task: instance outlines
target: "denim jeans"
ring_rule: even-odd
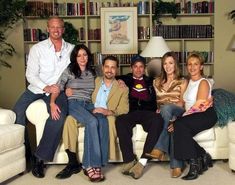
[[[84,147],[83,161],[83,165],[85,168],[92,167],[100,167],[106,165],[108,161],[109,134],[108,122],[107,117],[101,114],[93,114],[92,111],[94,109],[94,105],[91,103],[86,101],[73,99],[68,101],[69,107],[69,114],[71,115],[78,121],[85,126]]]
[[[174,156],[173,145],[173,141],[169,141],[173,139],[173,138],[172,134],[168,133],[167,129],[168,127],[169,119],[170,121],[173,117],[177,117],[182,115],[184,111],[184,109],[174,104],[166,104],[160,106],[160,113],[162,116],[164,120],[164,124],[162,132],[159,138],[157,143],[154,148],[157,148],[169,154],[170,160],[170,167],[173,168],[179,167],[182,168],[183,164],[183,162],[175,159]]]
[[[64,93],[60,93],[56,100],[56,104],[60,107],[61,111],[59,120],[54,120],[51,118],[50,111],[50,96],[46,96],[45,94],[35,94],[29,90],[27,89],[21,96],[13,109],[16,114],[16,123],[21,125],[26,126],[26,114],[25,112],[29,105],[34,101],[38,99],[43,99],[47,106],[47,112],[48,110],[50,116],[47,120],[44,128],[42,137],[39,144],[36,149],[35,154],[37,157],[43,160],[48,161],[52,161],[54,157],[54,154],[61,139],[62,131],[64,123],[67,113],[67,99]],[[29,150],[29,143],[28,138],[25,138],[26,150]]]

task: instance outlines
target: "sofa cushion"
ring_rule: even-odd
[[[199,133],[195,136],[194,135],[194,139],[198,142],[207,141],[214,141],[215,139],[215,135],[214,128],[210,128],[212,129],[208,129],[203,131]]]
[[[0,154],[0,162],[1,166],[0,169],[4,166],[8,166],[8,165],[17,161],[20,159],[26,158],[25,157],[25,148],[23,144],[21,146],[13,150],[3,153]]]
[[[6,125],[0,125],[0,154],[7,151],[20,147],[24,142],[24,126],[17,124],[10,124]]]
[[[143,127],[139,124],[136,125],[136,130],[134,131],[133,129],[133,135],[135,139],[133,139],[137,141],[141,141],[145,142],[147,135],[147,134],[143,129]]]

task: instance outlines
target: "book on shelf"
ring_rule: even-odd
[[[148,14],[149,14],[149,6],[150,8],[149,1],[147,0],[140,0],[136,3],[132,2],[134,1],[124,2],[120,0],[118,2],[108,1],[104,2],[96,0],[90,0],[88,3],[88,15],[100,15],[100,8],[103,7],[137,7],[137,12],[139,15]]]
[[[55,3],[54,6],[54,14],[60,16],[58,15],[62,16],[66,16],[67,14],[67,12],[66,3]]]
[[[25,16],[43,16],[43,17],[52,15],[67,16],[74,16],[85,15],[85,2],[82,0],[79,2],[56,2],[54,3],[52,2],[36,1],[30,0],[32,1],[27,1],[27,5],[25,11]],[[150,6],[148,0],[139,0],[136,4],[132,1],[124,2],[120,0],[116,2],[111,1],[107,1],[103,2],[98,0],[90,0],[87,4],[87,9],[88,15],[100,15],[100,7],[137,7],[137,11],[139,15],[148,14],[150,13]],[[211,0],[195,2],[188,0],[174,0],[175,3],[179,10],[179,13],[187,13],[191,14],[206,13],[214,13],[214,0]],[[152,9],[153,15],[155,11],[155,1],[153,1]]]
[[[178,60],[180,64],[184,63],[186,64],[187,57],[193,52],[197,52],[198,53],[202,56],[204,60],[204,64],[213,64],[214,62],[214,52],[212,51],[186,51],[184,52],[175,52]]]
[[[91,15],[100,15],[100,8],[102,7],[101,4],[103,3],[96,1],[94,1],[90,0],[88,4],[88,14]]]
[[[138,39],[150,39],[150,27],[138,26]]]
[[[117,58],[119,61],[119,65],[130,65],[131,61],[131,58],[136,54],[111,54],[116,57],[117,57]],[[108,54],[103,54],[99,52],[96,52],[92,54],[93,58],[94,64],[93,63],[94,66],[101,65],[103,60],[106,56],[109,56],[109,54],[107,55]]]
[[[85,15],[85,3],[83,2],[76,2],[74,3],[70,2],[58,3],[58,2],[54,4],[54,14],[60,16],[74,16]]]
[[[147,1],[139,1],[137,5],[137,13],[141,15],[144,14],[149,14],[149,2]]]
[[[157,36],[161,36],[166,39],[185,38],[213,38],[213,26],[211,25],[155,25],[153,29],[153,35]]]
[[[53,4],[52,2],[36,1],[27,1],[27,3],[25,9],[25,16],[37,16],[44,17],[53,15]]]
[[[85,40],[85,28],[84,27],[80,27],[79,29],[78,27],[78,40]]]
[[[88,40],[101,40],[101,29],[99,28],[95,28],[97,29],[89,29],[88,32]]]
[[[42,30],[38,28],[27,28],[25,29],[24,30],[24,41],[32,41],[32,42],[45,40],[46,39],[48,38],[48,33],[46,32],[42,32]]]
[[[180,11],[177,13],[186,14],[192,14],[209,13],[214,13],[214,0],[207,0],[202,1],[194,2],[190,0],[176,0],[174,1],[177,7]]]
[[[67,9],[67,16],[72,16],[85,15],[85,4],[84,2],[81,2],[77,3],[66,3]]]

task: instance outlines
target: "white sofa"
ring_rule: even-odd
[[[229,143],[229,166],[232,171],[235,172],[235,121],[233,122],[229,124],[228,123],[228,127]]]
[[[200,145],[204,147],[211,155],[213,159],[228,159],[229,154],[228,145],[228,131],[227,127],[222,128],[214,127],[214,128],[204,131],[195,136],[197,141],[199,141]],[[31,104],[28,108],[26,112],[27,117],[30,122],[35,125],[36,129],[36,135],[37,145],[40,140],[44,126],[46,120],[48,116],[48,114],[46,110],[46,106],[43,100],[37,100]],[[144,143],[146,137],[146,133],[145,133],[140,125],[136,125],[138,126],[134,130],[133,141],[134,145],[134,149],[138,157],[141,155]],[[66,163],[68,159],[63,147],[63,142],[59,146],[55,155],[53,163]],[[80,127],[79,130],[79,135],[78,139],[79,147],[78,145],[79,151],[79,156],[81,160],[83,152],[83,146],[84,128]],[[121,160],[116,160],[119,161]]]
[[[24,140],[24,126],[18,124],[14,124],[16,117],[15,113],[13,111],[5,109],[0,109],[0,183],[12,177],[25,171],[26,167],[25,151]]]

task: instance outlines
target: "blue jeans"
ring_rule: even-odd
[[[67,99],[64,93],[60,93],[56,100],[56,104],[60,107],[61,111],[59,120],[53,120],[50,115],[46,122],[43,132],[43,134],[39,144],[34,155],[41,159],[47,161],[52,161],[54,157],[54,154],[61,139],[62,131],[64,123],[67,113]],[[34,101],[38,99],[43,99],[47,106],[47,110],[50,114],[50,96],[46,96],[45,94],[35,94],[29,90],[27,89],[21,96],[17,102],[13,110],[16,114],[16,123],[21,125],[26,126],[26,114],[25,112],[29,105]],[[26,138],[25,144],[29,143],[28,138]]]
[[[108,157],[109,137],[109,130],[107,117],[101,114],[93,114],[92,111],[94,109],[94,105],[91,103],[86,101],[73,99],[68,101],[69,107],[69,115],[73,116],[74,118],[85,126],[84,147],[83,161],[83,165],[85,168],[92,167],[100,167],[106,165],[108,161]]]
[[[160,113],[162,116],[164,120],[164,124],[162,132],[159,138],[157,143],[154,148],[157,148],[169,154],[170,160],[170,167],[173,168],[178,168],[176,167],[182,168],[183,166],[183,162],[175,159],[174,156],[173,143],[173,135],[168,133],[168,129],[167,131],[169,121],[174,117],[178,117],[182,115],[184,113],[184,109],[174,104],[166,104],[160,106]]]

